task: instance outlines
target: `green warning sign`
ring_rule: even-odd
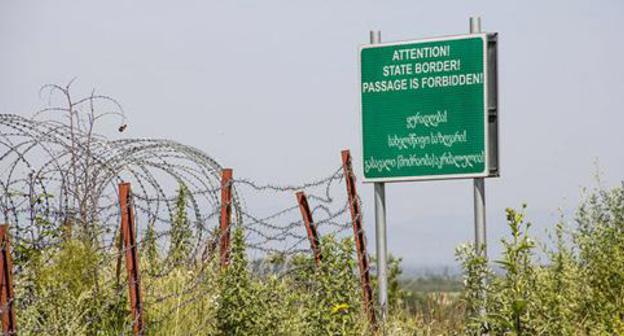
[[[473,34],[425,40],[363,46],[360,50],[361,80],[360,84],[364,175],[366,181],[387,181],[481,177],[490,175],[490,131],[488,125],[488,84],[488,34]]]

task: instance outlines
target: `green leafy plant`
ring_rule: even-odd
[[[463,271],[464,290],[461,297],[464,306],[466,317],[466,324],[463,332],[469,335],[480,335],[488,330],[487,320],[485,316],[487,309],[487,295],[490,290],[489,285],[493,276],[492,272],[488,265],[488,260],[485,255],[476,251],[474,245],[469,244],[465,244],[459,246],[456,250],[456,255],[462,267]]]
[[[173,215],[170,235],[171,237],[169,253],[168,257],[170,262],[176,265],[182,262],[187,258],[192,248],[192,231],[190,227],[190,222],[188,218],[186,207],[187,206],[188,190],[184,184],[179,184],[178,193],[175,207],[175,211]]]
[[[310,287],[304,297],[306,306],[306,329],[303,335],[360,335],[367,326],[360,321],[366,321],[361,301],[361,293],[359,289],[359,281],[355,272],[354,247],[352,239],[348,239],[338,242],[333,236],[329,235],[321,238],[321,250],[322,260],[318,267],[314,267],[311,277]]]
[[[491,290],[488,294],[488,317],[491,330],[496,334],[525,335],[533,335],[537,332],[533,319],[535,312],[532,306],[536,303],[534,294],[536,286],[536,274],[533,259],[533,251],[536,245],[527,233],[531,223],[524,222],[524,213],[515,211],[507,208],[506,213],[508,227],[511,232],[511,238],[501,240],[504,248],[501,259],[495,261],[503,270],[503,276],[494,278],[491,286]]]

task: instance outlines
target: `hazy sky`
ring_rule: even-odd
[[[595,161],[599,162],[606,186],[620,182],[624,168],[624,115],[624,49],[621,35],[624,30],[624,2],[620,1],[344,1],[105,1],[2,1],[0,8],[0,112],[30,116],[41,104],[37,90],[43,83],[65,83],[75,76],[77,93],[89,93],[92,87],[121,101],[130,121],[127,136],[170,138],[202,149],[224,165],[234,167],[236,175],[264,182],[298,183],[324,175],[340,166],[339,150],[350,147],[361,175],[357,46],[368,42],[369,29],[381,29],[383,41],[467,33],[470,15],[481,15],[483,30],[499,32],[499,79],[501,151],[501,178],[486,180],[488,233],[491,255],[499,251],[498,241],[505,233],[504,208],[528,203],[528,214],[539,234],[558,220],[558,209],[571,214],[579,198],[582,186],[594,186]],[[455,245],[473,239],[472,180],[387,184],[389,249],[411,264],[452,264]],[[372,185],[359,184],[365,207],[369,242],[374,242]]]

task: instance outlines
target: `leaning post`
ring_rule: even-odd
[[[350,151],[344,149],[341,153],[342,157],[342,163],[348,198],[349,205],[354,233],[360,275],[360,279],[365,307],[371,326],[375,331],[377,328],[377,324],[374,306],[373,292],[370,277],[370,270],[363,226],[362,225],[362,214],[355,184],[355,176],[353,172]]]
[[[296,193],[296,197],[299,205],[300,210],[306,230],[308,238],[315,260],[317,267],[320,263],[321,259],[320,243],[316,225],[313,221],[312,216],[307,199],[306,194],[302,191]]]
[[[136,239],[134,215],[132,206],[130,202],[130,183],[119,183],[119,199],[121,211],[121,232],[123,244],[123,250],[125,255],[126,267],[128,275],[129,292],[132,316],[133,320],[133,329],[134,335],[141,336],[145,334],[145,328],[143,316],[143,305],[142,301],[140,281],[139,262]]]
[[[0,242],[1,246],[0,257],[0,272],[1,289],[0,298],[2,326],[3,335],[14,335],[17,333],[15,312],[14,305],[14,293],[12,281],[12,268],[13,270],[12,260],[10,252],[10,244],[8,234],[8,225],[0,225]]]
[[[220,224],[220,264],[223,269],[229,264],[230,254],[230,232],[232,208],[232,184],[233,170],[228,168],[222,170],[221,189],[221,201]]]

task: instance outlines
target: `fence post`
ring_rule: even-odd
[[[225,267],[229,264],[230,252],[230,231],[232,207],[232,191],[231,193],[232,184],[233,170],[228,168],[222,170],[221,189],[221,202],[220,225],[220,261],[221,267]]]
[[[342,158],[343,169],[352,220],[360,274],[360,280],[362,288],[365,307],[371,326],[375,331],[377,327],[373,300],[373,292],[370,279],[368,256],[366,249],[366,244],[362,222],[362,218],[360,205],[355,184],[355,176],[352,169],[350,150],[344,150],[341,152]]]
[[[301,213],[306,229],[307,234],[315,260],[317,267],[320,263],[321,259],[320,243],[316,226],[313,221],[312,216],[307,200],[306,194],[302,191],[296,193],[296,197],[298,202]]]
[[[143,318],[143,309],[140,282],[139,262],[135,232],[135,223],[132,205],[130,203],[130,183],[119,183],[119,199],[121,211],[121,234],[123,242],[123,250],[125,255],[126,265],[128,276],[129,291],[132,315],[133,319],[133,330],[135,335],[144,335],[145,329]]]
[[[8,225],[0,225],[0,242],[1,246],[0,261],[0,274],[1,288],[0,299],[3,335],[12,335],[16,334],[16,322],[14,306],[14,294],[12,280],[12,268],[13,270],[12,260],[10,252],[10,244],[8,234]]]

